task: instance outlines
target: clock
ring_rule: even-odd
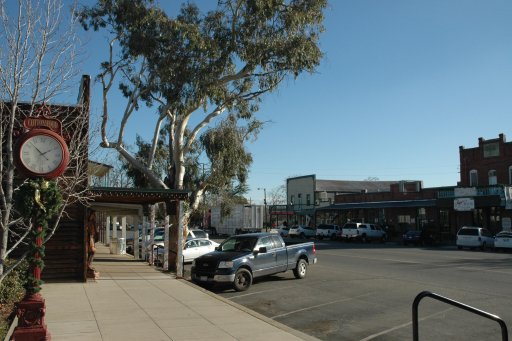
[[[37,128],[31,130],[24,134],[17,140],[14,155],[17,168],[24,174],[30,177],[42,177],[48,179],[52,179],[63,174],[69,161],[69,153],[67,145],[62,136],[51,130]]]

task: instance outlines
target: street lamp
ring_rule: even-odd
[[[264,192],[264,223],[266,222],[267,218],[267,209],[266,192],[266,188],[256,188],[259,190],[263,190]],[[266,226],[266,231],[268,230],[268,226]]]

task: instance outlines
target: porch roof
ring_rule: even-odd
[[[92,201],[96,203],[108,203],[131,204],[140,204],[138,205],[155,204],[161,202],[167,202],[187,200],[189,195],[188,190],[160,189],[142,189],[128,188],[106,187],[91,187],[88,192],[93,196]]]

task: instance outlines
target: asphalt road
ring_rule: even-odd
[[[390,243],[384,244],[360,244],[331,241],[316,241],[319,263],[309,267],[307,277],[302,280],[295,279],[291,271],[257,280],[248,291],[239,293],[228,287],[211,289],[217,294],[298,330],[323,340],[412,340],[412,304],[416,295],[423,291],[430,291],[499,316],[512,328],[512,253],[504,253],[472,251],[460,251],[453,247],[435,247],[431,248],[407,247]],[[501,340],[500,326],[495,322],[427,297],[419,303],[419,340]]]

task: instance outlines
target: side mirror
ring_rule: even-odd
[[[267,253],[267,248],[265,247],[260,247],[258,251],[258,253]]]

